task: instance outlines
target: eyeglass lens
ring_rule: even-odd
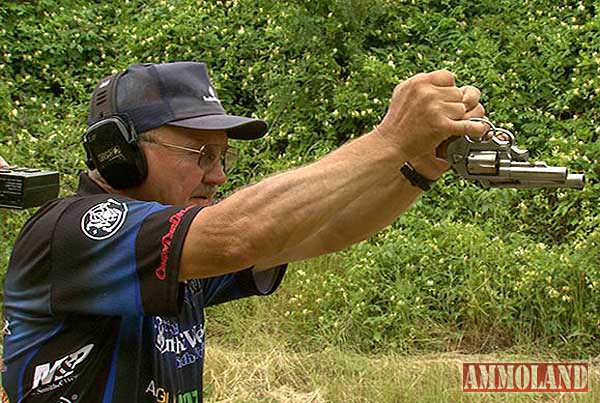
[[[233,167],[237,159],[237,153],[228,147],[214,144],[205,144],[201,149],[201,153],[198,160],[198,165],[203,169],[210,169],[219,161],[225,172],[226,171]]]

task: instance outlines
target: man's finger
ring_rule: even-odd
[[[485,115],[485,110],[483,106],[484,105],[478,104],[474,109],[468,110],[463,119],[479,118],[483,118]]]
[[[479,100],[481,95],[480,91],[476,87],[470,86],[464,86],[459,89],[462,93],[462,101],[466,106],[468,112],[474,108],[479,104]]]
[[[449,129],[448,136],[466,136],[479,138],[484,136],[488,131],[489,127],[486,123],[468,120],[449,121]]]
[[[464,97],[463,92],[459,89],[455,87],[436,87],[436,92],[439,96],[440,100],[447,102],[458,102],[463,103],[463,99]]]
[[[431,83],[436,86],[443,87],[455,87],[455,79],[454,74],[447,70],[440,70],[428,74]]]
[[[466,113],[466,109],[465,105],[461,102],[445,102],[444,105],[444,109],[446,114],[450,119],[455,120],[463,120]]]
[[[8,164],[0,155],[0,167],[7,166],[8,166]]]

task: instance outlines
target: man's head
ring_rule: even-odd
[[[141,184],[128,189],[128,194],[138,199],[159,201],[165,204],[177,205],[192,204],[203,206],[207,206],[213,203],[213,198],[219,187],[226,179],[225,167],[220,157],[227,154],[228,138],[224,131],[201,131],[197,129],[188,129],[168,125],[164,125],[158,128],[144,133],[139,140],[139,144],[147,162],[147,177]]]
[[[225,151],[228,138],[248,140],[264,136],[268,128],[265,121],[226,114],[210,81],[204,64],[192,62],[178,62],[166,64],[140,64],[131,66],[125,71],[103,79],[94,90],[84,142],[90,168],[95,169],[109,186],[139,198],[173,204],[187,203],[195,195],[209,196],[213,192],[211,188],[224,182],[225,177],[218,163],[208,166],[203,162]],[[191,189],[192,181],[197,182],[202,173],[202,183]],[[165,187],[156,181],[168,178],[170,182]],[[191,169],[185,161],[196,161],[196,169]],[[163,188],[160,192],[146,192],[157,188]],[[189,199],[183,200],[187,191]]]

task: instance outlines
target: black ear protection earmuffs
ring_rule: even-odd
[[[91,101],[89,122],[94,122],[86,131],[83,137],[83,143],[87,156],[86,164],[91,169],[97,169],[100,174],[110,186],[116,189],[122,189],[134,186],[143,182],[147,175],[147,165],[145,157],[137,142],[138,137],[134,126],[124,114],[119,114],[116,109],[116,85],[122,73],[103,79],[93,92]]]

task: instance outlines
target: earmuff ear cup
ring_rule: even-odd
[[[137,142],[137,137],[133,129],[127,126],[125,122],[117,116],[112,117],[102,120],[89,127],[84,136],[83,142],[88,158],[88,166],[97,170],[110,186],[116,189],[122,189],[135,186],[143,182],[147,175],[147,165],[145,157]]]

